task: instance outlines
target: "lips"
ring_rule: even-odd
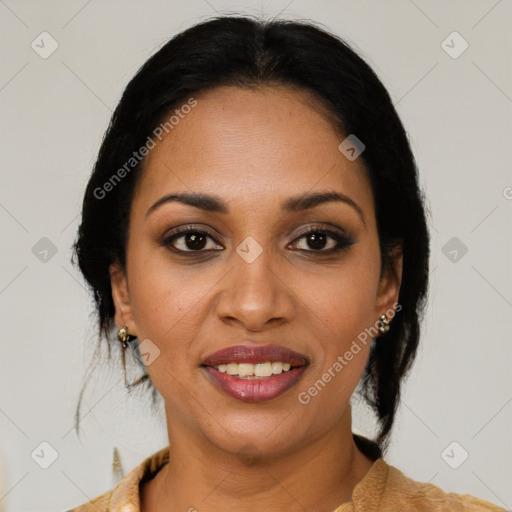
[[[231,397],[246,402],[262,402],[274,399],[283,394],[297,383],[308,365],[308,361],[306,357],[296,352],[277,345],[236,345],[216,352],[206,357],[201,365],[213,384],[220,390]]]
[[[303,366],[307,363],[307,359],[303,356],[293,351],[277,345],[253,346],[239,345],[223,349],[212,354],[203,361],[203,365],[208,366],[217,366],[221,364],[236,363],[248,363],[253,364],[269,362],[281,362],[288,363],[292,366]]]

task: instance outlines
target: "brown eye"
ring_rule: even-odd
[[[223,250],[222,246],[218,245],[212,237],[207,232],[200,230],[187,228],[187,229],[180,230],[166,237],[162,242],[164,245],[169,246],[174,250],[181,252],[204,252],[208,250]],[[219,249],[215,247],[221,247]]]
[[[328,241],[330,237],[324,233],[313,232],[303,237],[310,248],[316,250],[321,250],[325,248]],[[332,243],[332,238],[331,241]]]
[[[321,252],[330,253],[345,249],[354,244],[353,240],[345,235],[329,230],[315,228],[304,233],[293,242],[296,247],[299,243],[298,241],[304,240],[304,245],[307,247],[298,247],[299,250],[310,252]]]

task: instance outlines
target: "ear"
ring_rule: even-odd
[[[115,308],[115,321],[118,328],[122,328],[123,326],[127,326],[129,335],[130,334],[136,335],[136,326],[132,314],[129,289],[127,279],[124,271],[119,263],[117,262],[110,265],[109,269],[112,292],[112,296]]]
[[[387,312],[395,310],[398,300],[401,283],[402,275],[403,256],[401,246],[396,246],[392,252],[390,261],[386,268],[383,268],[376,300],[376,315],[379,316]]]

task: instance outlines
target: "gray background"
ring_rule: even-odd
[[[317,20],[351,42],[370,63],[387,86],[411,138],[431,210],[432,247],[430,300],[420,352],[402,398],[388,460],[413,479],[428,481],[450,491],[470,493],[511,509],[512,505],[512,461],[511,310],[511,237],[512,179],[510,172],[511,54],[510,27],[512,8],[510,0],[454,1],[291,1],[241,2],[214,0],[165,1],[26,1],[0,0],[1,67],[0,71],[1,153],[0,223],[2,231],[2,264],[0,268],[0,296],[2,344],[0,363],[0,433],[1,505],[6,512],[66,510],[113,487],[112,451],[117,446],[125,472],[167,443],[163,415],[151,415],[146,397],[125,394],[119,364],[105,365],[94,374],[86,395],[80,441],[72,429],[74,410],[95,339],[91,302],[78,272],[70,264],[70,247],[75,237],[82,194],[103,134],[121,92],[138,67],[171,35],[212,14],[234,11]],[[371,421],[365,409],[356,405],[355,430],[371,432]],[[47,59],[41,57],[53,44],[47,31],[59,46]]]

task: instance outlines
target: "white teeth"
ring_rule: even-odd
[[[238,375],[242,377],[247,376],[253,375],[254,373],[254,364],[253,364],[242,363],[238,364]]]
[[[237,375],[238,373],[238,364],[236,363],[228,363],[226,367],[226,372],[230,375]]]
[[[268,377],[272,375],[273,373],[272,369],[272,365],[269,361],[265,363],[261,363],[254,365],[254,375],[260,377]]]
[[[272,373],[274,374],[278,374],[282,373],[283,369],[283,363],[279,362],[274,362],[271,364],[272,368]]]
[[[269,377],[273,375],[277,375],[290,370],[291,366],[290,363],[276,362],[267,362],[263,363],[254,364],[248,363],[236,363],[220,364],[216,368],[219,372],[241,377]]]

